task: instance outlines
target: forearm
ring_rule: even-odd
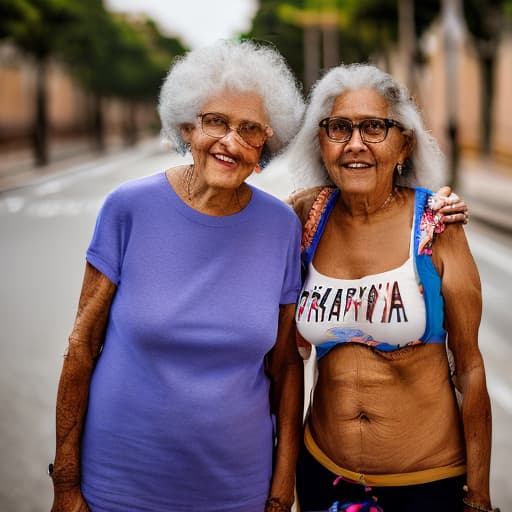
[[[272,410],[276,417],[277,443],[275,450],[273,474],[266,512],[287,512],[294,500],[295,472],[302,426],[303,394],[303,362],[298,353],[295,341],[295,325],[294,320],[295,304],[289,304],[280,306],[279,326],[277,341],[269,356],[267,369],[271,384],[270,394]]]
[[[87,408],[90,382],[95,363],[101,351],[111,302],[114,296],[116,288],[106,277],[87,263],[75,324],[70,338],[67,352],[65,356],[58,389],[56,409],[56,451],[52,479],[56,488],[63,489],[78,485],[80,481],[80,446],[83,426]]]
[[[462,406],[462,415],[466,447],[467,473],[468,499],[473,502],[478,503],[490,508],[490,497],[489,484],[492,432],[491,407],[485,381],[485,373],[483,364],[468,371],[461,379],[461,385],[463,397]]]
[[[292,364],[286,366],[281,384],[277,390],[276,405],[277,444],[275,454],[274,469],[271,487],[270,496],[279,498],[285,503],[292,503],[294,499],[295,471],[299,448],[302,429],[303,391],[303,363],[298,360]]]
[[[87,345],[70,338],[68,351],[65,357],[59,384],[56,409],[56,451],[52,478],[56,487],[64,488],[79,485],[80,481],[80,444],[83,426],[87,405],[90,380],[93,368],[93,361]]]

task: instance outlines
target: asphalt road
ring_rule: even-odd
[[[68,173],[0,195],[1,340],[0,347],[0,451],[2,458],[0,469],[0,510],[7,512],[49,512],[52,494],[50,481],[46,475],[46,468],[54,453],[54,408],[57,385],[64,352],[76,309],[85,260],[84,256],[92,231],[96,214],[106,194],[119,183],[135,177],[154,173],[181,162],[180,158],[156,150],[153,144],[75,168]],[[512,439],[509,434],[512,423],[512,373],[509,368],[512,358],[512,318],[508,297],[512,276],[512,238],[498,234],[474,221],[467,227],[468,237],[481,272],[484,298],[484,314],[480,334],[481,346],[485,358],[494,418],[494,442],[491,480],[494,500],[503,512],[512,512],[512,491],[510,487],[509,462],[512,458]],[[284,198],[292,186],[284,172],[277,166],[253,178],[252,182]]]

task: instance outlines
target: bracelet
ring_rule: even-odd
[[[465,497],[463,497],[462,500],[464,504],[465,505],[471,508],[480,512],[500,512],[500,508],[496,508],[488,509],[483,507],[477,504],[471,502]]]
[[[283,502],[283,501],[278,498],[274,497],[267,499],[265,506],[266,509],[270,509],[271,511],[280,512],[290,512],[292,505],[293,504],[288,504]]]

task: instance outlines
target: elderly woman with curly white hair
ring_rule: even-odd
[[[292,508],[295,466],[300,440],[302,405],[302,362],[296,350],[293,325],[295,303],[300,287],[300,223],[290,207],[245,182],[263,158],[270,158],[292,138],[305,110],[299,88],[281,56],[272,49],[249,42],[221,42],[213,46],[192,51],[174,63],[161,90],[159,109],[164,133],[179,149],[191,152],[193,162],[123,184],[108,196],[101,210],[87,254],[87,263],[77,317],[64,363],[58,392],[56,457],[53,466],[54,497],[53,512],[87,511],[98,512],[159,512],[199,510],[206,512],[285,512]]]
[[[295,316],[302,349],[315,346],[318,372],[298,463],[297,490],[302,511],[352,510],[406,512],[491,510],[489,479],[491,439],[491,411],[482,357],[478,347],[478,330],[481,314],[481,294],[478,272],[470,252],[461,223],[447,226],[433,208],[438,197],[420,186],[437,185],[443,164],[438,144],[424,128],[420,115],[406,89],[378,68],[368,65],[339,66],[328,72],[314,88],[303,126],[286,155],[301,183],[320,186],[298,193],[292,201],[304,224],[303,261],[305,277]]]

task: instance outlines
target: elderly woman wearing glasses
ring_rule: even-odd
[[[98,512],[186,511],[225,512],[289,512],[294,498],[294,475],[302,425],[302,362],[295,345],[294,310],[300,286],[300,222],[288,205],[244,182],[264,156],[268,158],[282,148],[294,134],[304,111],[302,96],[282,57],[274,50],[248,42],[223,43],[193,51],[173,65],[162,88],[159,109],[164,134],[180,148],[191,152],[192,163],[123,184],[109,195],[99,215],[87,257],[87,264],[77,319],[72,332],[60,382],[57,407],[57,449],[52,475],[55,493],[53,512],[87,511]]]
[[[293,198],[294,206],[304,223],[303,252],[304,282],[295,313],[301,348],[316,347],[317,375],[298,464],[297,487],[301,511],[324,511],[337,501],[331,510],[347,510],[347,503],[366,503],[367,509],[397,512],[490,511],[489,476],[491,442],[491,412],[483,362],[477,341],[481,310],[480,280],[461,223],[444,226],[442,217],[432,211],[438,198],[422,187],[436,182],[443,164],[438,146],[422,125],[421,118],[407,91],[389,75],[368,64],[335,67],[314,88],[303,126],[289,150],[292,170],[306,183],[322,186],[301,192]]]

